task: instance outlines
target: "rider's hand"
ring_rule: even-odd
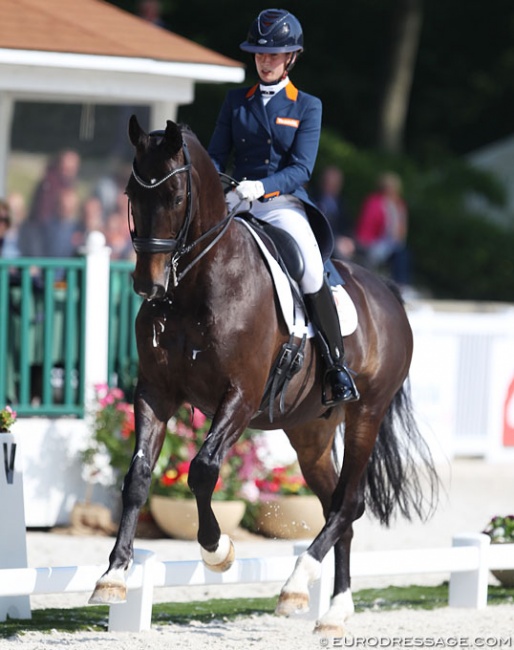
[[[235,190],[238,195],[242,200],[253,201],[259,198],[264,195],[264,187],[262,181],[250,181],[246,180],[239,183]]]

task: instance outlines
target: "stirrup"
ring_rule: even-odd
[[[322,404],[330,407],[340,403],[356,401],[360,399],[360,395],[349,370],[343,366],[333,366],[326,370],[323,377],[322,394]],[[346,381],[343,382],[331,381],[330,374],[344,375]],[[330,384],[332,396],[327,398],[326,388],[327,384]]]

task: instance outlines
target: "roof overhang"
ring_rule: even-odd
[[[121,102],[128,101],[142,103],[157,101],[188,103],[194,100],[194,82],[224,83],[229,82],[238,83],[244,81],[245,71],[243,67],[181,62],[163,61],[154,59],[8,49],[0,48],[0,91],[27,98],[76,98],[87,97],[89,102]]]

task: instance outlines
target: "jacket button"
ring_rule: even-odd
[[[268,139],[267,142],[267,144],[271,144],[272,141],[270,140],[272,139]]]
[[[269,159],[265,159],[264,162],[265,164],[269,164],[270,160],[269,162]]]

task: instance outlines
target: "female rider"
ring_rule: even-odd
[[[251,211],[254,216],[289,232],[297,242],[305,262],[305,271],[300,283],[309,317],[315,328],[321,354],[326,368],[325,379],[331,390],[331,397],[325,400],[326,404],[358,399],[359,395],[350,373],[345,365],[343,345],[338,318],[331,291],[325,279],[323,259],[329,258],[333,245],[333,237],[326,220],[309,198],[303,186],[309,181],[315,163],[320,137],[322,107],[319,99],[298,90],[287,77],[303,48],[303,32],[299,21],[288,10],[268,9],[261,12],[250,28],[247,38],[240,46],[242,50],[254,54],[256,67],[260,82],[251,88],[236,89],[229,92],[221,109],[208,150],[217,170],[224,173],[229,159],[233,153],[233,177],[240,183],[235,190],[240,199],[252,202]]]

